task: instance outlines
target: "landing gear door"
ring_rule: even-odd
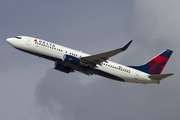
[[[26,45],[30,46],[31,44],[31,39],[27,39]]]

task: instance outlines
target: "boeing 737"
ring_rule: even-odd
[[[54,70],[55,69],[65,73],[69,73],[71,72],[78,71],[83,73],[87,75],[98,75],[118,81],[133,83],[138,83],[147,84],[152,83],[159,84],[161,80],[174,74],[170,73],[166,74],[161,74],[162,71],[170,57],[173,51],[168,49],[167,49],[146,63],[142,65],[138,66],[127,66],[119,64],[114,62],[108,61],[109,58],[113,56],[126,50],[132,42],[132,40],[131,40],[121,48],[120,48],[106,52],[94,55],[91,55],[75,50],[50,42],[43,40],[31,37],[23,36],[16,36],[18,37],[8,38],[6,41],[15,48],[21,51],[47,59],[55,62],[54,66]]]

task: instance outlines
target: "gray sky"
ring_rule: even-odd
[[[0,24],[1,42],[0,52],[1,56],[0,78],[0,119],[5,120],[10,120],[14,119],[23,120],[60,120],[120,120],[132,120],[167,120],[171,119],[176,120],[180,119],[179,113],[180,109],[179,100],[180,102],[180,81],[178,75],[180,66],[179,63],[180,58],[179,54],[180,22],[179,9],[180,3],[178,0],[127,0],[122,1],[110,0],[86,0],[82,1],[78,0],[67,1],[61,0],[48,1],[32,0],[0,0],[0,12],[1,20]],[[108,51],[120,47],[132,39],[134,40],[128,50],[111,58],[110,60],[127,65],[141,65],[167,48],[172,49],[174,52],[163,72],[164,73],[175,73],[175,75],[163,80],[160,85],[146,85],[126,83],[114,81],[109,79],[97,76],[87,76],[77,72],[70,74],[66,74],[53,69],[53,62],[24,53],[13,48],[5,40],[9,37],[17,36],[18,35],[23,35],[35,37],[49,41],[91,54],[95,54]]]

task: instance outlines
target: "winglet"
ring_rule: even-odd
[[[121,50],[125,51],[129,46],[132,42],[132,40],[129,41],[129,42],[120,49]]]

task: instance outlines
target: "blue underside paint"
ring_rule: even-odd
[[[81,68],[85,68],[89,70],[92,70],[95,74],[108,78],[118,81],[126,82],[121,78],[116,76],[108,73],[95,68],[93,71],[92,69],[82,66],[77,66],[78,69],[78,67]],[[24,52],[34,55],[44,58],[49,59],[47,60],[51,60],[55,62],[62,63],[63,64],[62,60],[60,59],[48,56],[37,53],[32,52],[17,48],[15,49],[17,49]]]

